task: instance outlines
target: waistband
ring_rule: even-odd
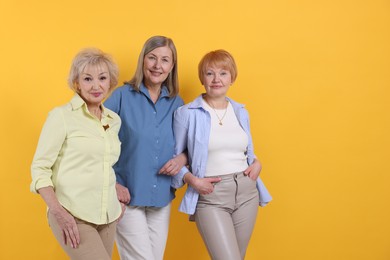
[[[246,176],[242,170],[241,172],[237,172],[228,174],[212,176],[208,176],[205,178],[221,178],[221,180],[225,180],[234,179],[241,176]]]

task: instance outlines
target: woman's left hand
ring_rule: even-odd
[[[244,174],[248,176],[253,180],[256,181],[261,171],[262,167],[261,163],[256,159],[255,159],[253,163],[244,171]]]

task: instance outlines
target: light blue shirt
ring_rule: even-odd
[[[172,177],[158,173],[159,169],[169,160],[173,158],[175,141],[172,128],[174,111],[179,107],[183,105],[183,100],[178,96],[170,98],[167,88],[163,86],[159,98],[155,104],[151,99],[147,89],[142,83],[139,93],[129,85],[125,85],[116,89],[109,98],[105,101],[104,105],[118,114],[122,120],[122,125],[118,135],[121,142],[121,153],[118,162],[113,166],[117,177],[117,182],[129,189],[131,197],[130,205],[135,206],[146,206],[163,207],[169,204],[175,196],[174,189],[170,186]]]
[[[203,107],[202,94],[192,102],[181,107],[176,110],[174,118],[174,130],[176,143],[175,150],[175,154],[179,154],[185,151],[187,151],[190,170],[195,177],[202,178],[205,176],[208,154],[208,148],[211,124],[211,118],[209,112]],[[248,113],[242,104],[237,103],[228,98],[232,106],[236,116],[241,126],[247,135],[248,139],[247,155],[248,165],[252,164],[255,158],[252,139],[250,132],[249,117]],[[179,211],[192,215],[195,211],[199,195],[194,188],[189,185],[179,208]],[[264,206],[272,199],[261,179],[257,178],[257,188],[259,192],[259,205]],[[184,186],[183,177],[189,170],[184,167],[172,180],[172,187],[179,188]]]

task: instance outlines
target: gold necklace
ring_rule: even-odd
[[[206,100],[207,104],[210,104],[208,105],[212,108],[216,115],[219,121],[219,125],[223,126],[221,125],[223,125],[222,119],[223,120],[227,112],[228,105],[226,106],[225,111],[222,117],[219,117],[219,116],[213,105]]]

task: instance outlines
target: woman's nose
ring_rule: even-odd
[[[158,59],[157,58],[154,64],[155,69],[156,68],[160,68],[161,64],[161,61]]]
[[[96,80],[92,82],[92,89],[98,89],[100,84],[99,81]]]

